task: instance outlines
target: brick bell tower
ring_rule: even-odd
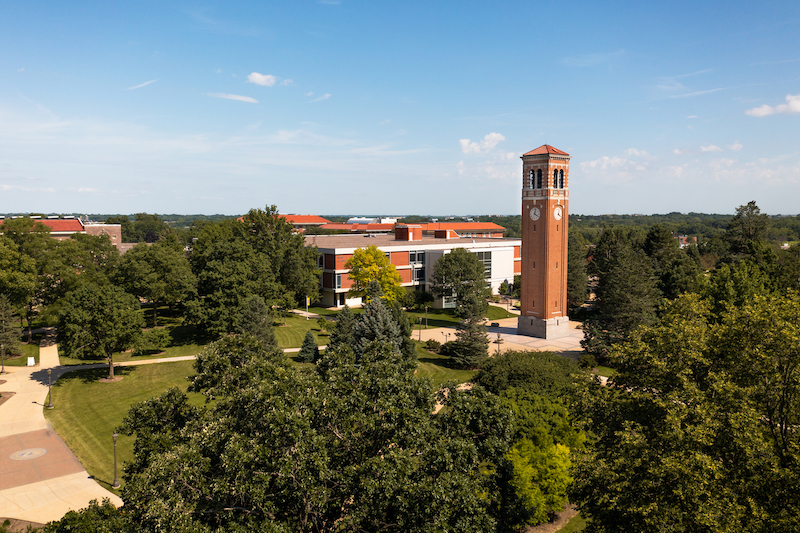
[[[518,322],[518,334],[548,339],[566,336],[570,332],[566,310],[568,240],[569,154],[548,145],[544,145],[523,155],[522,208],[521,306]]]

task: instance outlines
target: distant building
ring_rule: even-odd
[[[109,224],[90,222],[84,222],[79,218],[69,216],[65,217],[49,216],[45,218],[35,216],[30,218],[50,228],[50,236],[57,240],[63,240],[67,239],[74,234],[85,234],[97,236],[102,235],[106,235],[111,243],[119,249],[122,243],[121,228],[121,224]],[[2,216],[0,218],[0,225],[3,221]]]
[[[282,214],[278,217],[285,218],[297,231],[302,232],[311,227],[319,227],[330,223],[330,221],[319,216],[313,215]]]
[[[678,240],[679,248],[683,248],[689,245],[697,245],[697,237],[691,237],[684,235],[677,235],[677,234],[673,236]]]
[[[433,235],[423,233],[424,224],[416,225],[395,225],[395,234],[309,235],[305,237],[307,246],[316,246],[318,251],[318,265],[321,270],[321,304],[327,307],[361,306],[361,298],[348,294],[352,285],[346,263],[357,249],[374,245],[384,252],[400,274],[402,286],[412,289],[429,290],[433,266],[439,258],[456,248],[461,247],[477,254],[486,267],[486,279],[495,294],[503,282],[513,283],[514,275],[520,273],[520,239],[502,239],[491,237],[461,238],[454,229],[437,229]],[[455,302],[451,299],[442,298],[434,303],[434,307],[455,307]]]

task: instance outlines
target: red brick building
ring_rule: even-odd
[[[81,219],[73,217],[63,217],[65,218],[51,217],[44,218],[38,217],[30,217],[34,220],[41,223],[50,228],[50,236],[57,240],[64,240],[69,238],[72,234],[106,235],[112,244],[118,248],[122,245],[121,224],[109,224],[88,222],[84,223]],[[1,225],[4,220],[0,220]]]
[[[396,225],[394,234],[306,235],[306,246],[316,246],[319,254],[319,267],[322,271],[321,280],[321,304],[328,307],[355,306],[361,305],[361,299],[348,294],[352,284],[345,265],[357,249],[375,245],[386,254],[401,276],[402,286],[412,289],[430,290],[430,279],[435,261],[459,246],[479,255],[486,268],[486,278],[495,293],[502,282],[513,283],[514,274],[519,273],[521,240],[489,237],[461,238],[454,230],[446,229],[436,230],[433,236],[424,234],[422,225],[402,225]],[[434,303],[434,307],[453,307],[455,302],[442,299]]]

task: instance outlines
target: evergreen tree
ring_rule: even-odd
[[[319,359],[320,355],[319,349],[312,332],[308,330],[305,335],[301,348],[298,354],[298,359],[302,362],[309,363],[317,361]]]
[[[0,364],[2,365],[0,373],[5,373],[5,368],[4,363],[7,356],[20,354],[19,344],[20,338],[20,329],[18,325],[19,318],[16,314],[11,304],[8,299],[4,294],[0,294]]]
[[[464,298],[456,311],[461,320],[457,326],[456,338],[450,349],[451,364],[458,368],[477,368],[488,356],[489,339],[484,324],[484,312],[486,303],[484,299],[473,294]]]
[[[586,245],[585,239],[579,233],[570,233],[568,241],[568,262],[567,285],[567,303],[570,308],[578,308],[584,304],[588,294],[588,281]]]
[[[737,254],[742,254],[747,252],[748,243],[761,241],[765,236],[769,223],[769,216],[761,213],[755,201],[751,201],[746,205],[739,206],[725,233],[725,238],[729,245],[732,253]]]
[[[253,295],[246,300],[241,313],[241,317],[239,332],[243,334],[248,334],[259,340],[268,348],[273,348],[278,346],[278,344],[273,325],[273,319],[269,308],[261,297],[257,295]]]
[[[353,329],[353,349],[359,361],[371,344],[377,342],[390,346],[395,353],[400,354],[403,336],[401,327],[399,326],[392,313],[387,307],[383,299],[376,298],[371,300],[363,307],[364,311],[355,322]]]
[[[341,346],[352,346],[354,342],[353,330],[356,318],[349,306],[345,305],[336,317],[336,321],[333,326],[328,344],[328,351],[334,350]]]

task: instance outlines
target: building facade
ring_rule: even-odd
[[[547,144],[522,155],[522,240],[520,316],[518,320],[518,333],[541,338],[557,338],[567,335],[569,326],[566,305],[567,283],[569,174],[570,155]]]
[[[424,235],[420,225],[396,225],[394,234],[367,235],[363,234],[349,235],[306,235],[306,246],[316,246],[319,254],[318,265],[321,270],[321,304],[326,307],[361,306],[361,298],[348,294],[352,284],[346,264],[356,249],[374,245],[384,252],[400,274],[402,286],[412,290],[431,290],[430,279],[434,265],[438,259],[459,246],[479,255],[486,268],[486,279],[495,294],[503,282],[513,283],[514,275],[519,273],[521,239],[475,238],[460,238],[453,230],[440,230],[434,235]],[[434,307],[454,307],[452,299],[441,298],[434,302]]]

